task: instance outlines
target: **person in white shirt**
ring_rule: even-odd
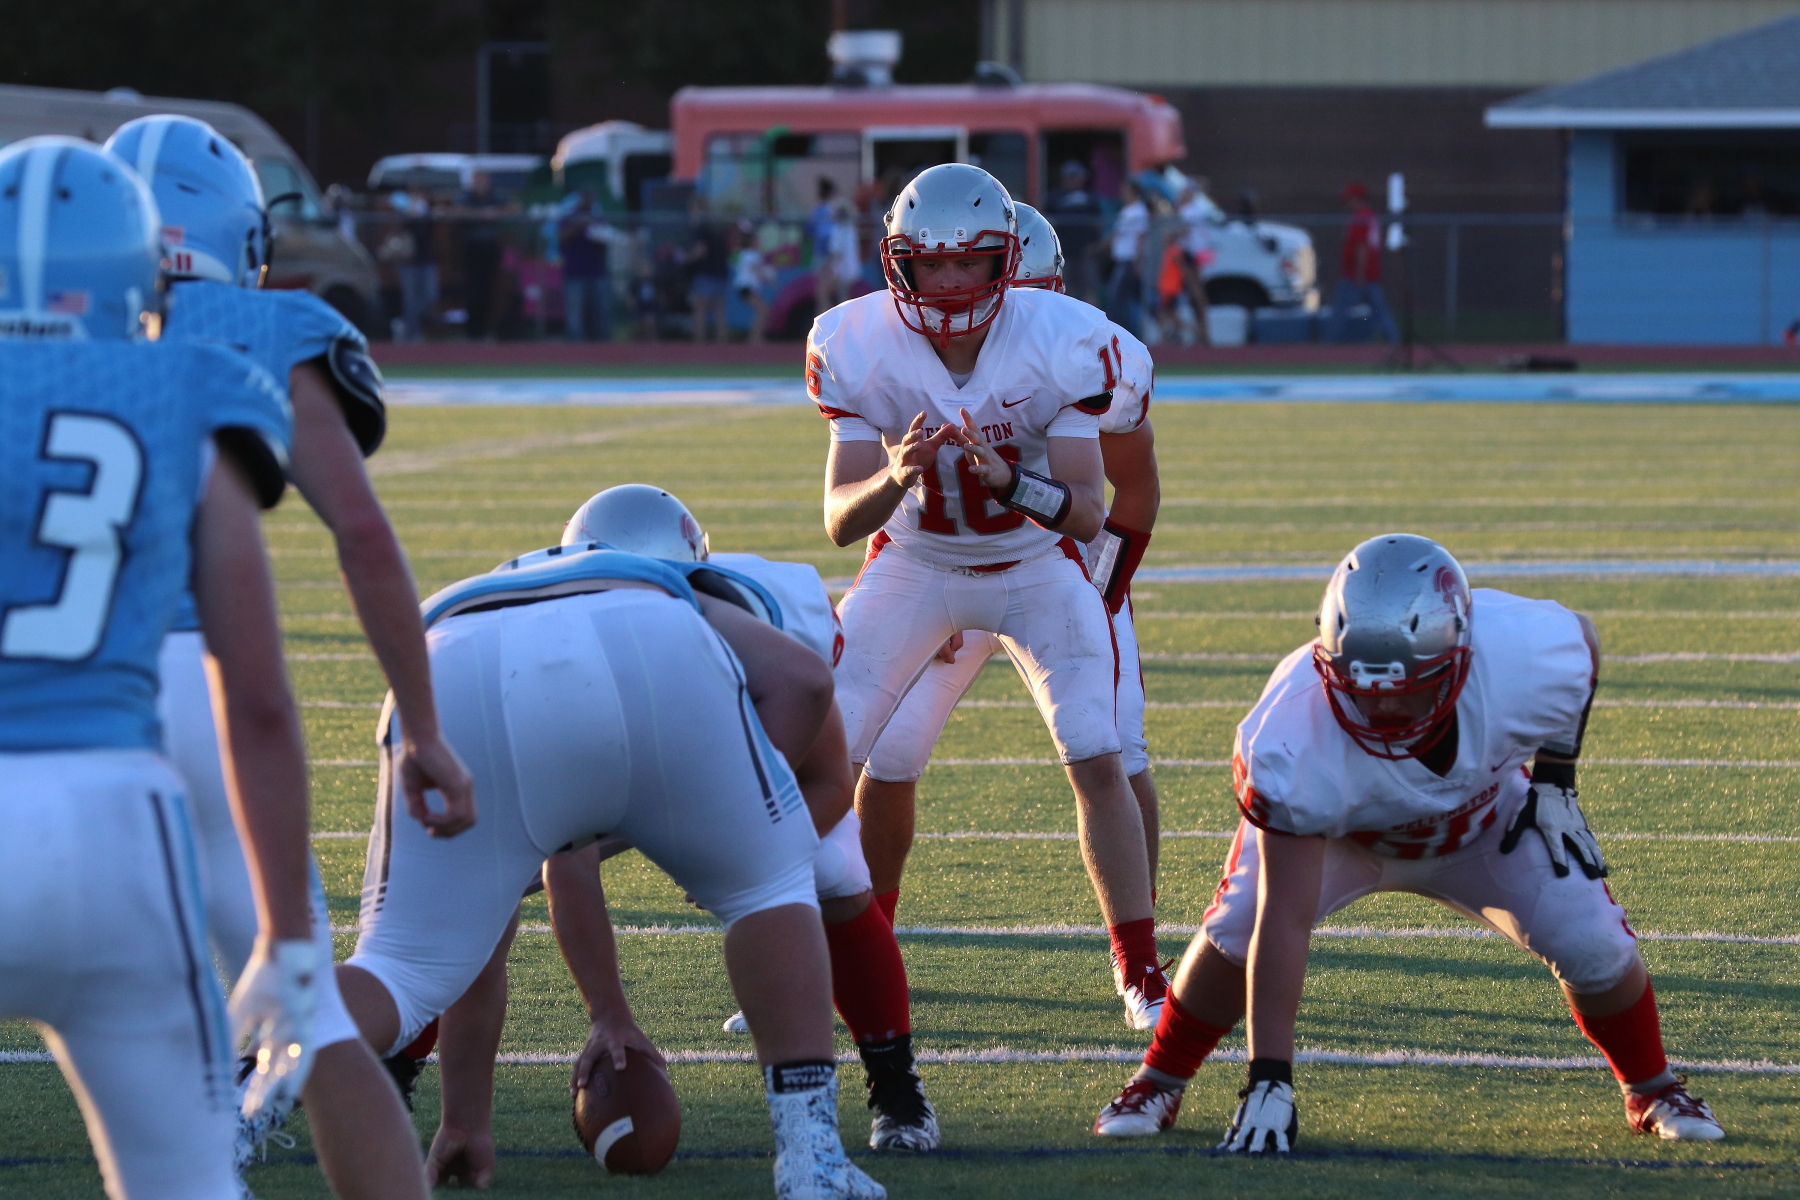
[[[1208,323],[1208,304],[1204,286],[1206,269],[1216,256],[1212,246],[1211,235],[1213,207],[1206,197],[1200,184],[1190,182],[1183,190],[1178,212],[1184,226],[1181,244],[1187,259],[1186,290],[1194,310],[1198,339],[1201,344],[1209,344]]]
[[[1107,290],[1108,315],[1118,324],[1134,334],[1138,335],[1143,303],[1143,285],[1138,263],[1144,238],[1149,230],[1149,213],[1136,184],[1128,179],[1121,184],[1120,197],[1123,205],[1116,217],[1110,244],[1112,270]]]

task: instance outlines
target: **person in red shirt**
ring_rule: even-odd
[[[1381,286],[1381,224],[1368,201],[1368,190],[1361,182],[1353,182],[1345,187],[1342,194],[1351,214],[1343,239],[1341,257],[1341,275],[1335,289],[1325,340],[1334,343],[1342,340],[1345,323],[1352,308],[1360,304],[1368,306],[1386,341],[1398,342],[1399,334]]]

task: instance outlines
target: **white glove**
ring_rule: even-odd
[[[273,942],[260,936],[231,999],[230,1008],[235,1043],[241,1044],[247,1035],[251,1043],[246,1052],[256,1063],[246,1081],[242,1101],[242,1115],[252,1117],[270,1104],[290,1106],[297,1100],[309,1074],[314,1053],[313,1022],[317,996],[317,974],[322,967],[320,949],[313,940],[285,940]]]
[[[1275,1153],[1288,1153],[1297,1139],[1298,1125],[1293,1089],[1289,1083],[1275,1080],[1263,1080],[1248,1086],[1240,1092],[1240,1102],[1225,1138],[1216,1148],[1223,1151],[1254,1154],[1263,1152],[1270,1141]]]
[[[1555,874],[1563,878],[1570,874],[1568,858],[1572,854],[1588,879],[1601,879],[1609,872],[1597,842],[1580,809],[1576,792],[1551,783],[1532,784],[1525,804],[1502,839],[1500,849],[1503,854],[1512,853],[1526,829],[1537,829],[1545,842]]]

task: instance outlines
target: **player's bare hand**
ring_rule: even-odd
[[[465,1187],[486,1190],[491,1186],[496,1167],[496,1149],[491,1131],[474,1132],[440,1124],[427,1155],[425,1164],[428,1181],[433,1188],[454,1181]]]
[[[472,827],[477,819],[472,777],[452,748],[438,735],[416,740],[407,737],[400,748],[397,770],[408,812],[435,838],[452,838]],[[426,801],[427,790],[437,790],[443,806],[435,811]]]
[[[662,1054],[629,1016],[622,1019],[603,1018],[594,1022],[587,1042],[573,1070],[570,1086],[571,1096],[589,1080],[602,1058],[609,1058],[617,1071],[628,1070],[630,1054],[645,1056],[666,1069],[667,1064]]]
[[[948,424],[942,426],[929,437],[925,436],[923,430],[926,414],[921,412],[914,419],[899,444],[890,450],[889,476],[903,489],[909,489],[918,481],[920,474],[934,464],[939,450],[945,445],[956,442],[958,432],[955,426]]]
[[[938,660],[947,664],[954,664],[958,653],[963,648],[965,641],[964,632],[958,631],[945,641],[937,650],[935,656]]]
[[[984,485],[997,490],[1005,490],[1013,481],[1012,466],[990,446],[985,444],[968,411],[964,408],[959,410],[962,421],[959,440],[963,447],[972,472]]]

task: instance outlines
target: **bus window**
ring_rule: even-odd
[[[769,162],[764,137],[754,133],[721,134],[708,137],[705,165],[699,190],[714,213],[745,213],[762,211],[765,182]]]
[[[964,161],[966,154],[966,136],[961,129],[947,128],[871,130],[867,131],[864,163],[866,176],[875,182],[879,201],[884,207],[891,204],[895,196],[921,171],[939,164]]]
[[[1014,199],[1023,200],[1027,194],[1027,139],[1025,134],[1017,132],[979,132],[968,135],[969,162],[984,169],[998,179]]]
[[[1081,165],[1087,173],[1089,186],[1104,200],[1115,201],[1126,173],[1125,134],[1123,130],[1086,130],[1045,130],[1042,135],[1043,153],[1040,160],[1045,196],[1061,188],[1060,175],[1064,163],[1073,161]]]
[[[645,181],[666,179],[670,176],[672,168],[672,156],[667,153],[629,153],[623,159],[623,170],[625,195],[623,199],[629,211],[641,211],[643,204],[643,185]]]
[[[820,179],[830,179],[837,195],[847,199],[856,193],[861,165],[861,144],[858,134],[847,132],[828,132],[809,135],[781,135],[773,140],[775,181],[772,212],[787,215],[809,212],[818,200]]]

